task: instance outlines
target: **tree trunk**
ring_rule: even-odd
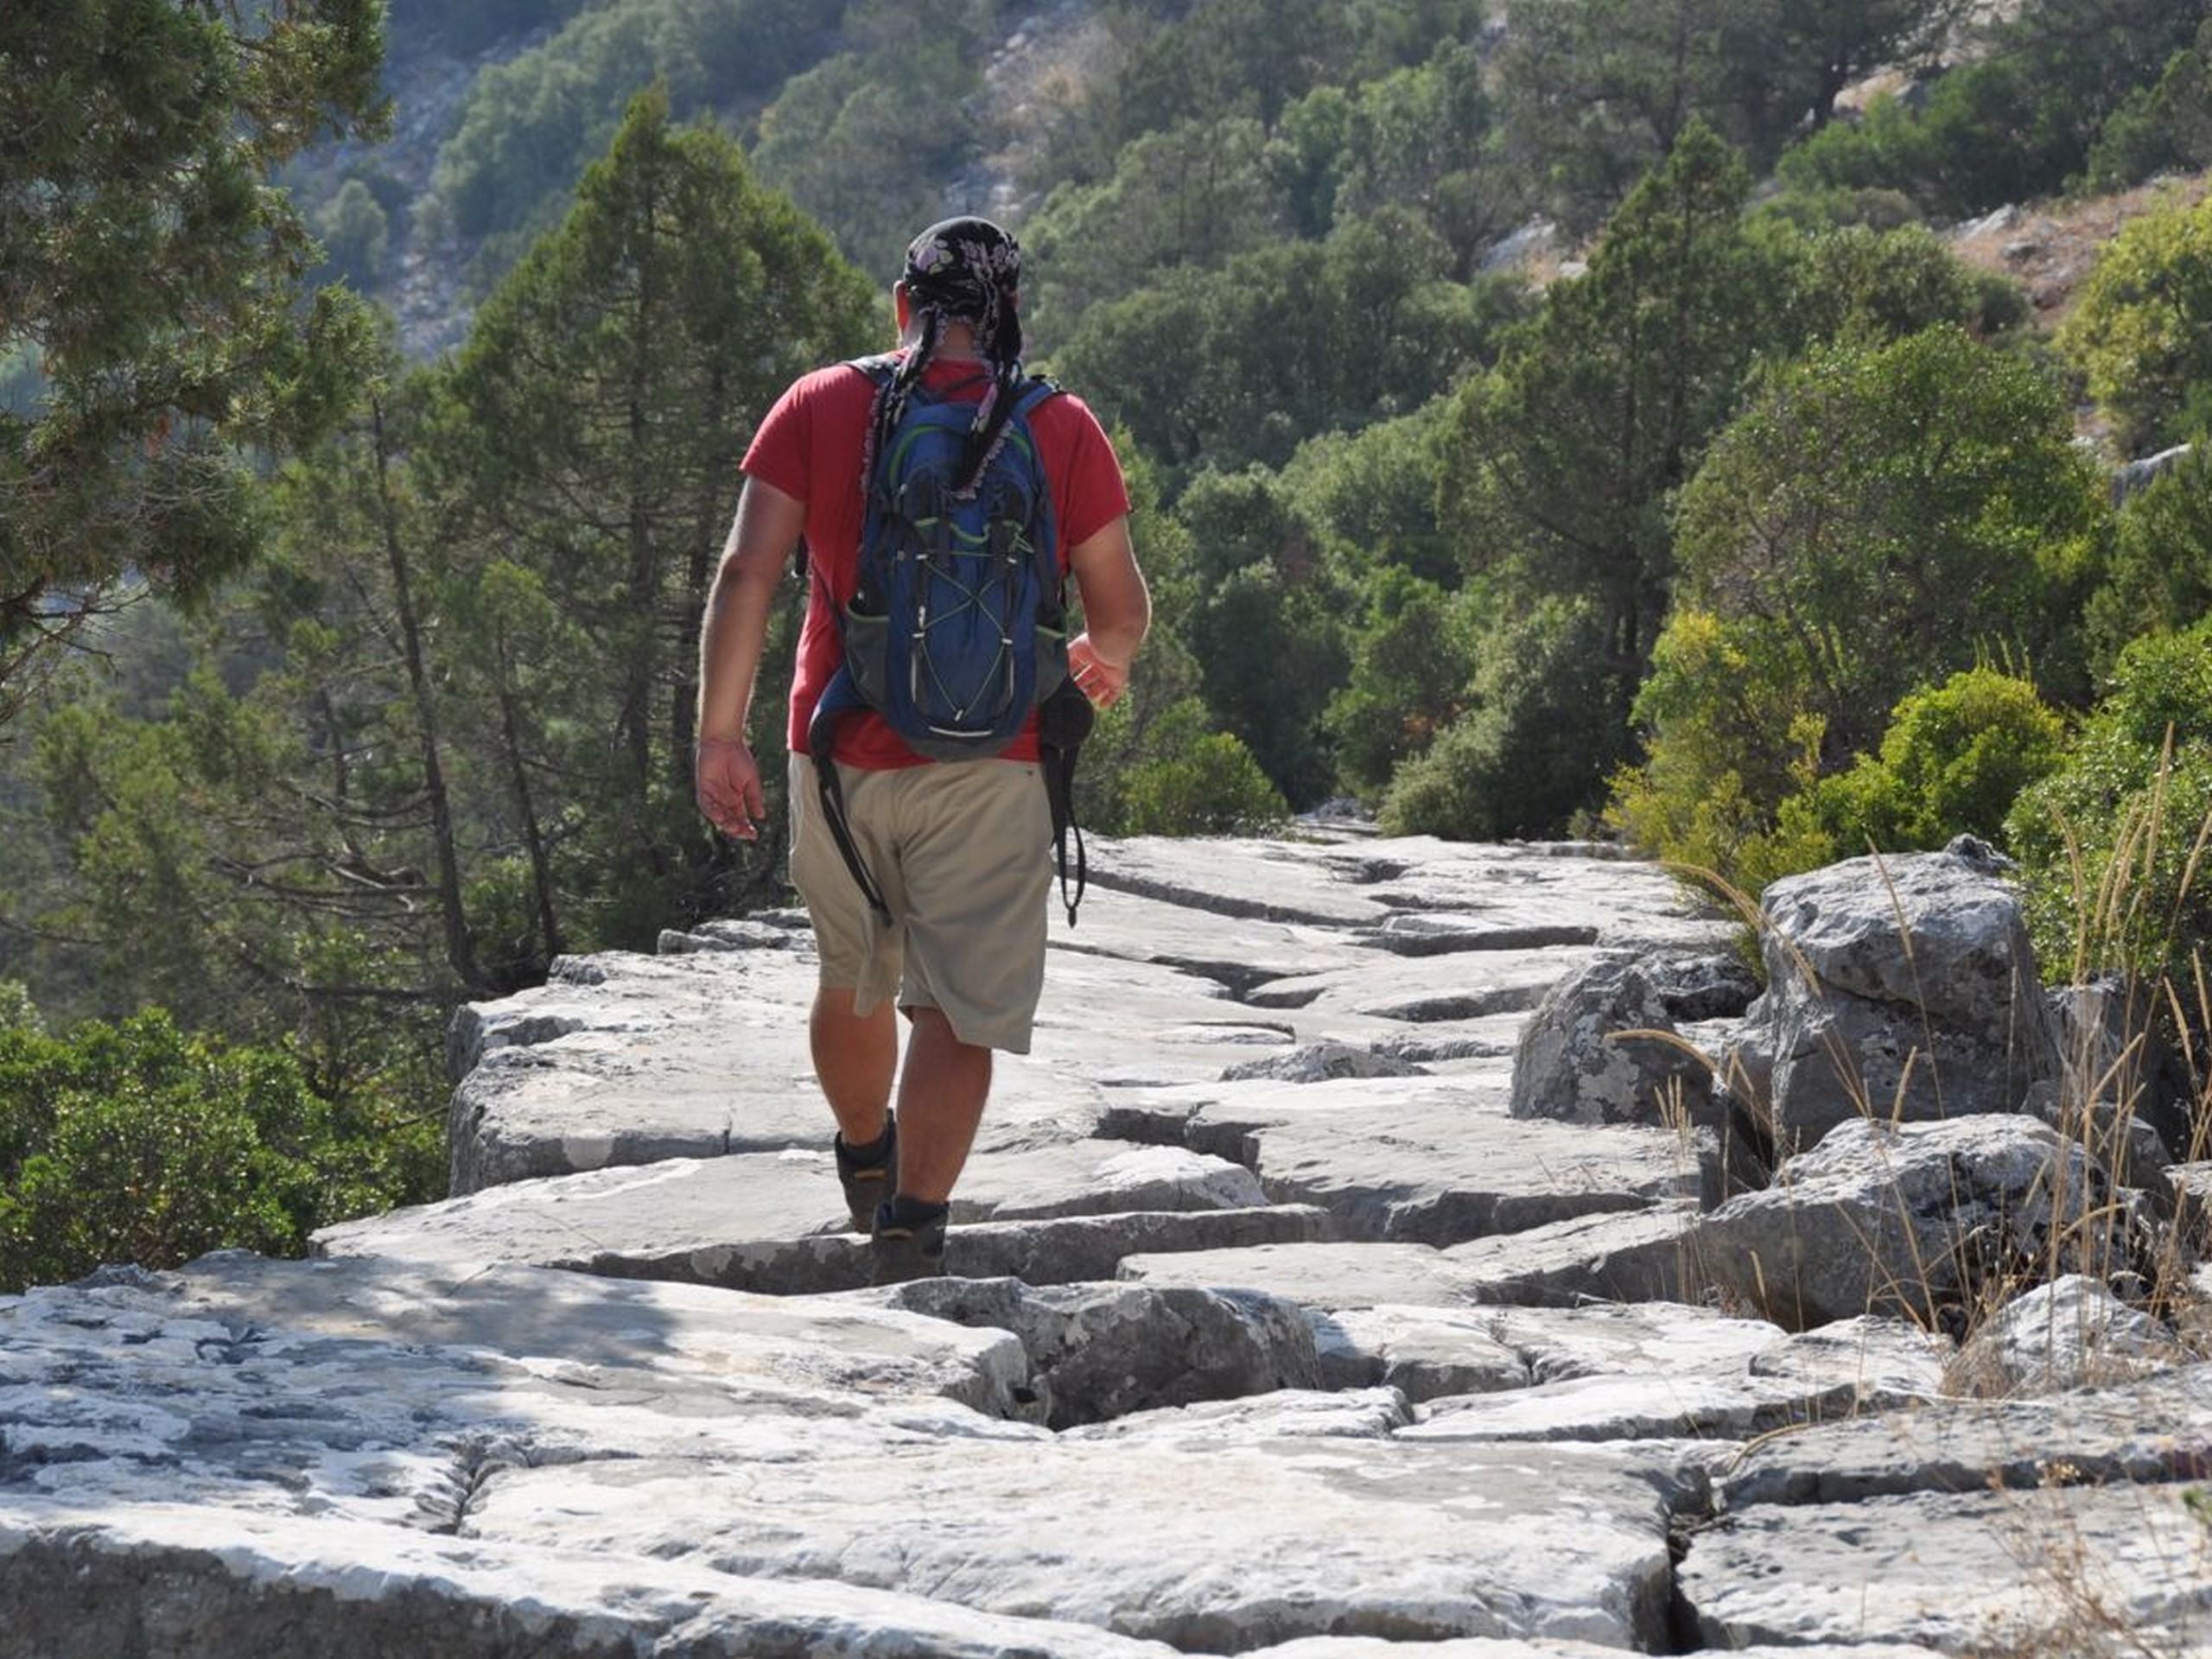
[[[476,963],[474,940],[463,907],[460,868],[449,791],[444,779],[436,707],[425,668],[419,620],[412,598],[410,564],[397,524],[397,512],[392,498],[382,399],[372,399],[372,412],[378,513],[390,570],[409,683],[421,741],[423,783],[430,818],[438,895],[447,961],[463,985],[476,992],[489,988]]]

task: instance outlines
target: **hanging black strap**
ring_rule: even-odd
[[[865,706],[848,670],[842,665],[818,702],[808,728],[808,747],[816,772],[822,816],[843,860],[865,899],[880,919],[887,923],[892,919],[887,902],[868,871],[852,837],[839,772],[833,756],[837,724],[842,714]]]
[[[1094,723],[1095,712],[1088,696],[1069,678],[1039,706],[1039,760],[1048,798],[1061,897],[1071,926],[1074,925],[1087,880],[1087,858],[1080,827],[1075,818],[1073,784],[1078,753]],[[1069,840],[1072,835],[1075,852],[1074,873],[1071,894]]]

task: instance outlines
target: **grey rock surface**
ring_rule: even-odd
[[[1761,944],[1770,986],[1756,1011],[1768,1033],[1760,1047],[1771,1058],[1770,1109],[1776,1138],[1784,1154],[1811,1147],[1834,1125],[1861,1117],[1922,1119],[2019,1109],[2031,1084],[2059,1079],[2057,1037],[2015,892],[1985,861],[1948,852],[1857,859],[1777,881],[1764,894]]]
[[[1510,1109],[1516,1117],[1541,1117],[1582,1124],[1688,1122],[1710,1094],[1712,1063],[1688,1047],[1662,993],[1657,976],[1642,959],[1609,957],[1592,962],[1554,986],[1524,1027],[1513,1075]]]
[[[388,1659],[388,1656],[1067,1659],[1502,1659],[1713,1649],[1824,1659],[2012,1653],[2212,1655],[2212,1571],[2190,1493],[2212,1464],[2202,1316],[2152,1326],[2139,1303],[2153,1241],[2189,1285],[2185,1243],[2087,1147],[2024,1112],[1840,1128],[1779,1173],[1713,1144],[1727,1118],[1683,1126],[1514,1116],[1515,1059],[1535,1009],[1593,961],[1638,961],[1659,1014],[1715,1057],[1773,1031],[1727,962],[1731,927],[1660,871],[1581,843],[1488,848],[1319,836],[1295,842],[1103,843],[1080,929],[1054,928],[1036,1052],[1004,1061],[955,1215],[951,1278],[874,1290],[838,1198],[803,1037],[816,967],[803,917],[784,911],[671,934],[661,955],[574,957],[542,989],[466,1011],[454,1023],[454,1198],[325,1230],[306,1263],[215,1255],[170,1274],[118,1269],[0,1301],[0,1659]],[[2188,1227],[2212,1207],[2202,1168],[2165,1178]],[[1872,959],[1822,978],[1871,1001],[1896,977]]]
[[[2136,1207],[2075,1145],[2036,1118],[1996,1114],[1894,1125],[1858,1120],[1838,1126],[1814,1149],[1788,1161],[1771,1189],[1732,1198],[1698,1225],[1699,1258],[1725,1291],[1798,1330],[1872,1311],[1903,1314],[1929,1328],[1966,1325],[2004,1299],[2005,1287],[2037,1273],[2134,1270],[2141,1248]]]

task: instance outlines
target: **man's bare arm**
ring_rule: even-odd
[[[725,834],[752,840],[766,813],[758,766],[747,738],[747,722],[776,590],[804,527],[805,503],[749,476],[709,596],[702,630],[695,785],[700,810]]]
[[[1124,514],[1070,550],[1070,567],[1082,601],[1086,632],[1069,643],[1070,667],[1077,685],[1101,708],[1109,706],[1126,691],[1130,666],[1151,621],[1149,592],[1136,561],[1127,518]]]

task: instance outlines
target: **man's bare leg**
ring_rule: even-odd
[[[898,1110],[899,1135],[897,1191],[901,1197],[927,1204],[947,1204],[972,1146],[993,1079],[993,1050],[961,1042],[940,1011],[921,1007],[912,1011],[904,1072],[899,1078]]]
[[[855,990],[824,987],[817,991],[810,1018],[810,1046],[818,1082],[847,1146],[868,1146],[884,1134],[898,1054],[896,1014],[889,1001],[880,1003],[865,1016],[854,1013]]]

